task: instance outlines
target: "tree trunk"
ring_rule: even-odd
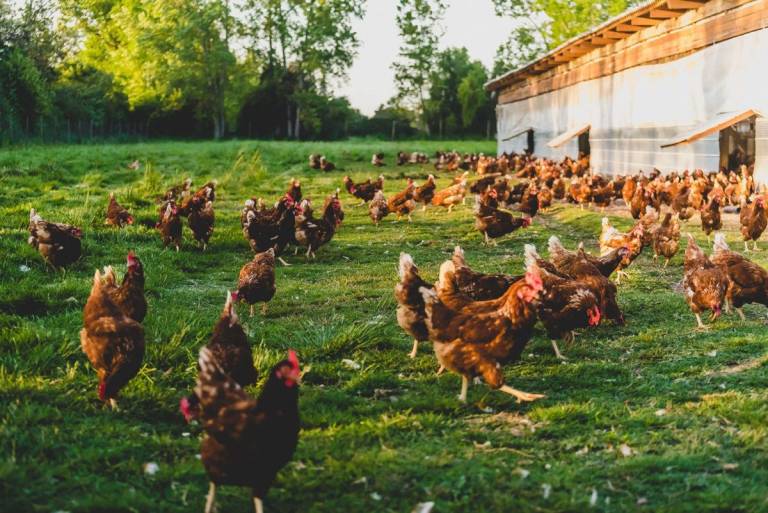
[[[291,118],[291,109],[290,102],[286,99],[286,138],[291,140],[292,136],[292,126],[293,126]]]
[[[396,134],[396,120],[393,119],[392,121],[391,134],[391,139],[394,140],[395,140]]]
[[[295,121],[294,136],[296,140],[300,140],[300,108],[301,107],[297,106],[296,111]]]

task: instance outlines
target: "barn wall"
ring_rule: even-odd
[[[756,135],[756,140],[755,151],[756,155],[755,172],[755,178],[759,183],[768,184],[768,118],[757,118],[755,127]],[[763,114],[768,114],[764,112]]]
[[[675,169],[717,169],[719,153],[718,133],[694,143],[663,149],[659,146],[668,139],[713,117],[719,113],[753,108],[768,115],[768,96],[765,92],[765,85],[768,81],[768,30],[764,29],[731,39],[676,60],[660,64],[641,66],[611,75],[497,107],[499,152],[507,149],[501,139],[518,127],[533,126],[536,134],[536,154],[559,159],[565,155],[576,156],[577,144],[575,139],[561,148],[549,148],[546,143],[557,135],[584,123],[590,123],[591,161],[597,171],[605,174],[634,172],[640,169],[649,170],[655,167],[666,172]],[[768,155],[761,156],[761,149],[765,152],[768,139],[758,144],[758,174],[768,175]]]

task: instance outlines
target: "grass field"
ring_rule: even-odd
[[[434,512],[622,511],[768,511],[768,410],[765,308],[746,307],[747,323],[734,315],[719,319],[709,332],[699,333],[682,296],[672,289],[682,276],[682,253],[664,270],[654,265],[647,250],[629,270],[630,278],[618,288],[627,323],[625,327],[604,326],[578,337],[564,364],[555,359],[542,330],[529,343],[522,361],[505,369],[506,381],[523,390],[547,394],[547,399],[523,405],[482,385],[471,387],[466,407],[456,401],[460,380],[454,375],[435,376],[436,358],[425,344],[415,361],[406,357],[412,343],[396,324],[393,291],[399,252],[411,252],[426,279],[435,280],[438,266],[459,243],[476,270],[519,273],[524,243],[532,242],[546,256],[546,238],[557,233],[569,248],[582,239],[594,252],[601,219],[598,212],[557,205],[528,228],[487,249],[474,229],[470,206],[415,214],[413,224],[384,222],[377,230],[356,202],[344,194],[346,219],[335,239],[310,263],[288,251],[290,266],[277,269],[277,293],[266,316],[247,317],[247,308],[239,308],[262,374],[292,346],[309,370],[301,390],[302,433],[295,459],[280,475],[264,504],[268,512],[409,512],[420,502],[435,501]],[[380,173],[369,165],[371,152],[384,151],[390,164],[398,148],[431,152],[438,148],[493,152],[496,145],[487,142],[319,143],[228,142],[39,147],[0,151],[0,510],[10,512],[202,512],[208,484],[197,454],[201,428],[185,425],[177,410],[178,399],[193,386],[197,351],[206,341],[241,266],[252,255],[239,228],[239,211],[245,198],[255,194],[275,201],[293,176],[301,179],[304,192],[318,203],[349,174],[357,179]],[[101,408],[96,396],[96,376],[80,349],[81,314],[95,268],[111,264],[122,274],[128,249],[134,249],[144,262],[150,311],[145,323],[147,350],[143,369],[123,392],[119,413]],[[142,221],[156,220],[153,196],[189,175],[198,183],[217,177],[217,224],[208,252],[196,250],[186,227],[182,252],[163,251],[157,233],[139,224],[120,232],[101,225],[109,190]],[[26,240],[29,207],[35,207],[46,219],[74,223],[84,228],[84,258],[64,273],[49,270]],[[248,490],[227,488],[219,494],[220,512],[252,512]],[[430,169],[384,167],[386,192],[402,189],[404,176],[425,177]],[[306,155],[321,151],[343,169],[321,175],[306,168]],[[611,221],[625,229],[632,221],[615,212]],[[160,466],[153,476],[142,471],[148,461]],[[135,158],[144,164],[138,172],[125,167]],[[688,228],[706,243],[696,223]],[[768,251],[754,258],[768,265]],[[739,250],[732,226],[728,240]]]

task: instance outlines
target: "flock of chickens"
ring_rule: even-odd
[[[766,227],[765,191],[757,191],[748,167],[737,173],[655,173],[607,179],[590,172],[588,159],[554,161],[515,154],[493,157],[440,151],[436,156],[435,171],[458,172],[450,186],[440,190],[432,173],[419,186],[409,177],[404,189],[385,198],[383,177],[356,183],[347,175],[341,183],[348,194],[368,204],[370,217],[376,225],[389,214],[410,219],[418,204],[453,208],[473,193],[475,226],[487,243],[531,224],[533,218],[556,200],[606,207],[616,200],[626,203],[638,223],[624,234],[603,218],[599,240],[600,256],[589,254],[582,245],[568,250],[555,235],[548,240],[548,260],[541,257],[533,245],[524,246],[525,267],[520,275],[484,274],[471,269],[460,246],[440,268],[437,283],[424,282],[412,257],[404,252],[399,259],[399,281],[395,288],[398,324],[415,340],[410,356],[415,357],[420,342],[431,341],[440,367],[462,376],[460,401],[466,401],[469,382],[479,377],[490,387],[512,395],[519,401],[532,401],[545,396],[516,389],[504,383],[503,366],[518,360],[539,321],[550,339],[555,356],[564,359],[557,342],[572,343],[578,331],[596,327],[605,319],[620,326],[626,321],[617,300],[619,279],[647,246],[667,263],[680,249],[681,223],[699,211],[703,230],[708,235],[722,228],[721,209],[727,205],[739,205],[742,238],[757,250],[757,241]],[[243,390],[258,381],[251,348],[235,309],[238,302],[266,307],[276,292],[275,267],[287,247],[305,248],[308,259],[333,239],[344,218],[339,189],[326,197],[318,216],[302,193],[300,181],[292,179],[285,194],[271,207],[260,198],[248,198],[240,214],[241,229],[255,256],[240,269],[237,289],[227,293],[224,308],[207,345],[200,350],[197,384],[179,404],[186,421],[198,420],[206,433],[200,453],[211,484],[205,512],[213,511],[217,484],[251,487],[257,513],[263,511],[262,500],[280,469],[292,458],[299,436],[298,388],[302,371],[295,351],[274,366],[256,399]],[[121,282],[112,266],[96,271],[84,311],[80,345],[98,374],[98,399],[116,408],[120,391],[141,370],[145,349],[143,322],[147,314],[144,270],[140,258],[130,251]],[[689,234],[684,259],[683,292],[700,328],[705,328],[700,314],[710,310],[713,319],[732,308],[743,318],[742,305],[752,303],[768,304],[768,271],[728,247],[723,233],[715,233],[712,255],[708,257]],[[183,217],[201,249],[206,250],[215,226],[216,181],[209,182],[193,192],[189,178],[159,197],[157,229],[164,247],[182,245]],[[34,209],[30,211],[29,240],[48,264],[59,269],[80,259],[82,231],[78,227],[45,221]],[[134,217],[110,194],[104,224],[121,228],[134,223]],[[399,154],[397,164],[426,164],[429,160],[424,154]],[[311,155],[310,167],[334,166],[323,157]],[[383,154],[374,154],[370,163],[383,166]]]

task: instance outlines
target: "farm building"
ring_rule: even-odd
[[[640,5],[567,42],[537,60],[489,81],[485,87],[497,95],[498,151],[534,151],[537,155],[555,158],[587,152],[595,171],[606,174],[625,173],[656,168],[661,170],[737,168],[741,164],[755,164],[755,174],[760,182],[768,182],[768,119],[762,116],[768,113],[768,0],[654,0]]]

